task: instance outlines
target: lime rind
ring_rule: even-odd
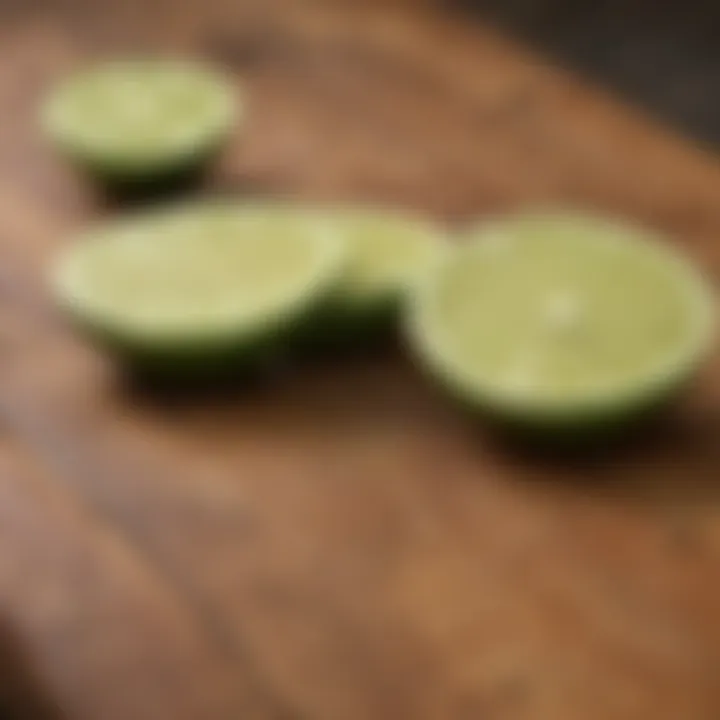
[[[444,259],[433,273],[417,286],[410,303],[407,330],[410,342],[426,367],[462,403],[494,417],[515,424],[545,429],[598,425],[625,417],[630,418],[656,406],[682,388],[691,378],[711,349],[716,332],[715,299],[707,284],[687,259],[667,245],[659,242],[654,234],[626,223],[574,213],[531,215],[485,223],[470,233],[469,242]],[[660,262],[671,270],[686,304],[686,334],[682,343],[633,376],[568,397],[550,397],[524,392],[522,387],[513,389],[492,378],[479,376],[468,364],[448,350],[442,339],[445,329],[431,310],[441,284],[458,265],[471,260],[474,254],[499,252],[508,240],[508,230],[523,224],[547,223],[548,230],[562,226],[566,229],[593,227],[599,241],[626,251],[630,247],[638,250],[650,262]]]

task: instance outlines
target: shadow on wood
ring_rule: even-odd
[[[47,693],[37,675],[28,652],[13,629],[4,622],[0,622],[0,719],[5,720],[64,720],[65,716],[54,701]]]
[[[531,42],[568,66],[605,84],[679,128],[705,142],[720,143],[720,104],[717,100],[715,89],[720,78],[720,53],[717,48],[716,35],[720,14],[718,6],[704,0],[693,0],[687,3],[642,0],[629,4],[620,0],[598,3],[569,0],[456,0],[456,4],[471,15],[476,14]]]

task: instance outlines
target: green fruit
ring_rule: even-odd
[[[78,73],[62,82],[51,94],[43,108],[42,121],[47,135],[66,154],[101,180],[119,188],[149,187],[193,174],[215,155],[230,134],[241,113],[235,91],[225,79],[207,67],[180,60],[116,60]]]
[[[615,426],[643,414],[680,390],[708,353],[714,329],[714,300],[702,277],[672,248],[646,231],[609,220],[569,213],[513,217],[480,226],[417,290],[410,306],[409,337],[420,361],[453,395],[488,417],[517,428],[562,435]]]
[[[437,264],[447,249],[447,241],[438,229],[429,222],[416,216],[386,209],[363,207],[341,207],[316,211],[319,217],[323,217],[330,231],[347,245],[348,261],[343,283],[327,308],[317,335],[322,344],[370,342],[374,337],[383,337],[395,328],[401,306],[411,287]]]
[[[75,321],[98,342],[133,367],[163,375],[203,374],[246,369],[285,349],[335,290],[345,266],[344,246],[310,218],[289,217],[268,207],[231,206],[217,203],[145,213],[95,229],[65,252],[56,267],[55,286],[60,303]]]

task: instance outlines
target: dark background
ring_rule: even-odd
[[[592,77],[701,141],[720,145],[720,3],[705,0],[456,0],[463,11],[487,18],[527,40],[572,68]]]

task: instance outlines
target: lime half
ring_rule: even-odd
[[[397,212],[374,210],[349,210],[334,217],[335,225],[348,244],[349,262],[344,286],[343,301],[349,310],[361,313],[398,302],[411,286],[437,263],[446,245],[439,231],[430,223],[419,218]]]
[[[207,67],[186,61],[174,60],[117,60],[80,72],[61,83],[52,93],[43,109],[43,124],[50,138],[69,155],[107,178],[121,180],[144,179],[186,169],[206,159],[228,137],[239,110],[236,94],[225,79]]]
[[[348,260],[343,282],[327,313],[321,335],[326,341],[367,341],[373,333],[380,335],[394,327],[402,303],[411,288],[439,262],[447,248],[447,240],[436,226],[423,218],[407,213],[380,208],[346,206],[316,211],[325,221],[330,230],[347,248]]]
[[[613,221],[571,213],[557,213],[500,220],[482,226],[423,283],[413,298],[410,321],[411,340],[422,362],[459,398],[492,416],[537,429],[568,428],[599,424],[634,415],[667,398],[687,380],[707,353],[713,333],[715,300],[701,277],[681,256],[648,232]]]
[[[64,253],[56,269],[56,288],[63,307],[92,335],[132,362],[155,366],[163,372],[182,366],[186,359],[195,370],[218,361],[252,359],[285,342],[335,290],[344,269],[344,247],[313,218],[288,217],[272,210],[211,204],[144,214],[96,229]]]

